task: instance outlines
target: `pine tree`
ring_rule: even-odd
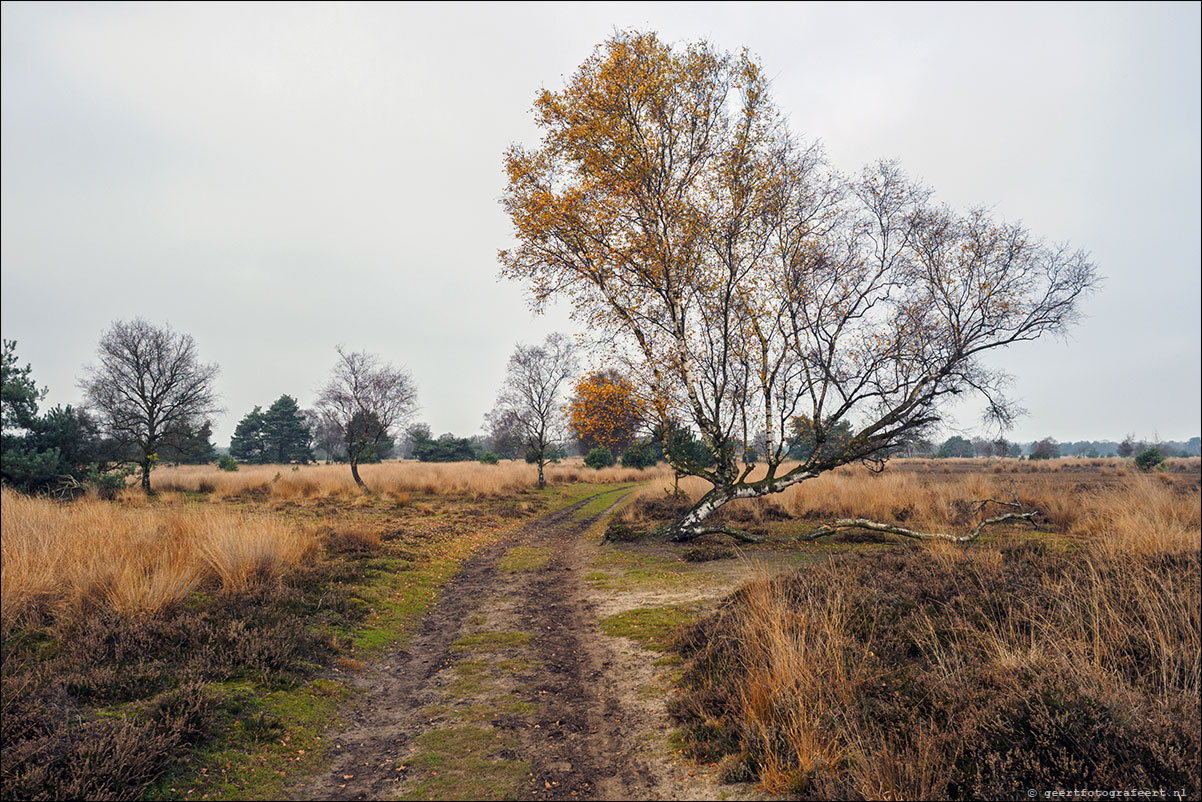
[[[266,463],[270,458],[268,447],[264,434],[265,416],[260,407],[257,406],[238,423],[230,443],[230,453],[235,459],[245,463]]]
[[[212,426],[210,421],[205,421],[197,427],[183,425],[170,433],[163,451],[163,458],[185,464],[203,464],[214,462],[217,458],[215,446],[212,442]]]
[[[6,485],[33,492],[79,485],[102,457],[102,445],[95,421],[83,411],[72,407],[54,407],[42,415],[38,415],[38,404],[47,390],[38,388],[33,379],[30,365],[20,366],[15,352],[16,342],[4,340],[0,363],[0,386],[2,398],[0,407],[0,477]]]
[[[38,403],[46,393],[46,389],[39,389],[31,377],[32,367],[27,363],[23,368],[19,366],[15,352],[16,341],[3,340],[2,361],[0,368],[0,386],[2,386],[2,402],[0,402],[0,427],[6,435],[13,430],[29,429],[37,417]]]
[[[212,441],[212,426],[210,421],[205,421],[200,427],[193,431],[183,444],[182,452],[182,461],[191,464],[204,464],[215,461],[217,457],[215,446]]]
[[[263,415],[262,432],[271,459],[280,463],[296,461],[307,463],[313,459],[311,448],[313,436],[295,399],[285,394],[275,401]]]

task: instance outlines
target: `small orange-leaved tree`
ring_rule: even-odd
[[[615,456],[624,453],[634,440],[644,417],[644,409],[633,384],[617,370],[609,369],[586,374],[576,384],[574,394],[568,405],[569,426],[573,436],[578,440],[584,453],[599,447],[608,448]]]

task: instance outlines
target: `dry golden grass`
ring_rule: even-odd
[[[700,721],[701,752],[718,716],[737,733],[741,748],[722,763],[732,778],[753,772],[765,790],[837,798],[946,798],[965,750],[978,750],[966,762],[1037,774],[1078,770],[1058,763],[1059,746],[1023,746],[1001,758],[977,741],[980,729],[1009,728],[1007,716],[1030,714],[1038,737],[1091,744],[1098,772],[1183,771],[1196,777],[1197,755],[1180,746],[1194,737],[1202,672],[1202,590],[1199,573],[1202,522],[1197,459],[1153,475],[1126,470],[1118,460],[1062,460],[1028,469],[1015,463],[995,472],[985,460],[893,462],[882,474],[846,466],[768,498],[733,503],[728,514],[737,521],[772,521],[771,508],[799,518],[865,517],[931,531],[967,531],[981,514],[974,503],[983,499],[1016,500],[1047,513],[1060,546],[1009,539],[969,546],[937,541],[882,551],[855,553],[787,575],[756,577],[694,635],[686,635],[686,651],[703,646],[689,676],[699,692],[681,702],[685,721]],[[1043,705],[1063,692],[1073,711],[1103,710],[1099,721],[1063,726],[1061,710]],[[1004,775],[986,772],[962,781],[980,784],[973,794],[991,796]],[[698,498],[709,485],[692,479],[681,483],[690,497]],[[1108,730],[1109,716],[1122,714],[1137,722]],[[1141,758],[1130,744],[1154,744]],[[643,490],[644,496],[663,495],[662,486]],[[624,514],[638,522],[638,504]],[[917,714],[927,708],[948,714]]]
[[[1052,529],[1104,551],[1151,553],[1167,550],[1198,549],[1202,534],[1202,498],[1198,483],[1171,474],[1130,472],[1124,475],[1051,471],[1018,476],[985,470],[986,460],[964,461],[976,464],[976,473],[959,467],[948,473],[919,471],[906,460],[878,474],[858,466],[845,466],[765,498],[732,502],[726,509],[741,520],[760,521],[771,507],[797,518],[867,518],[919,530],[964,533],[981,517],[975,503],[988,499],[1019,503],[1044,512]],[[680,487],[691,499],[698,499],[710,485],[697,477],[681,480]],[[644,499],[663,495],[671,486],[671,478],[654,482],[639,492]],[[619,514],[619,518],[635,528],[641,523],[639,505],[634,504]],[[986,512],[996,515],[1003,508],[991,505]],[[927,464],[954,460],[920,461],[919,469]]]
[[[743,613],[738,634],[744,645],[738,694],[747,739],[762,746],[757,758],[759,778],[765,790],[774,793],[789,791],[798,772],[805,776],[841,764],[847,757],[846,744],[826,733],[826,725],[843,707],[855,704],[854,691],[870,679],[865,673],[866,660],[853,658],[858,648],[846,633],[843,597],[836,593],[825,598],[823,606],[803,612],[783,604],[766,574],[746,585],[741,592]]]
[[[155,490],[211,493],[217,499],[246,495],[263,495],[278,499],[326,498],[333,496],[349,497],[362,495],[354,483],[348,465],[242,465],[236,473],[222,471],[211,465],[165,467],[154,471],[153,484]],[[440,495],[498,496],[537,487],[537,468],[523,461],[505,460],[494,466],[475,462],[433,463],[402,461],[360,465],[360,474],[371,491],[382,494],[420,493]],[[579,482],[624,483],[671,477],[671,470],[664,465],[644,470],[614,467],[597,470],[585,467],[579,457],[546,466],[546,478],[550,485],[561,485]]]
[[[1091,458],[1083,457],[1062,457],[1048,460],[1025,460],[990,458],[969,458],[923,459],[902,458],[891,460],[889,464],[894,469],[931,473],[982,472],[1026,474],[1073,472],[1094,472],[1106,475],[1124,475],[1135,471],[1133,460],[1116,457]],[[1161,469],[1173,473],[1196,473],[1202,470],[1202,458],[1198,457],[1166,458]]]
[[[1197,755],[1178,751],[1196,730],[1202,648],[1202,601],[1196,553],[1117,554],[976,548],[940,543],[872,555],[885,565],[859,565],[846,558],[777,578],[760,577],[741,589],[706,637],[709,653],[692,672],[703,694],[718,692],[728,700],[721,707],[765,791],[811,794],[813,798],[946,799],[962,749],[967,747],[992,760],[983,728],[1008,732],[1010,715],[1043,717],[1029,726],[1042,734],[996,762],[1034,777],[1041,767],[1078,781],[1067,744],[1088,743],[1106,733],[1080,760],[1120,774],[1185,766],[1186,777],[1197,769]],[[1075,721],[1067,728],[1057,705],[1063,691],[1067,710],[1104,710],[1097,722]],[[1141,758],[1114,744],[1140,744],[1152,732],[1170,739]],[[1108,730],[1111,715],[1127,715],[1135,723]],[[693,718],[714,716],[703,700]],[[946,720],[939,714],[912,714],[917,708],[948,712]]]
[[[1130,552],[1149,554],[1166,551],[1198,550],[1202,515],[1198,489],[1184,492],[1146,475],[1129,475],[1121,486],[1112,490],[1087,496],[1074,516],[1070,532],[1088,540],[1094,549],[1107,554]],[[1062,504],[1070,504],[1071,500],[1062,499]]]
[[[129,617],[158,613],[210,581],[229,591],[242,590],[261,582],[274,580],[306,558],[318,547],[316,535],[279,520],[182,502],[169,496],[163,504],[149,506],[141,498],[139,509],[89,500],[63,504],[2,489],[0,620],[4,629],[40,619],[80,615],[101,605]]]

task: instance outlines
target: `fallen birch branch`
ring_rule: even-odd
[[[986,519],[977,524],[972,531],[964,535],[958,535],[943,533],[923,533],[897,526],[860,518],[836,520],[833,524],[798,537],[799,541],[811,541],[829,535],[844,529],[864,529],[892,534],[919,540],[932,539],[943,539],[955,542],[966,542],[975,540],[980,536],[986,526],[1011,520],[1024,520],[1030,523],[1040,513],[1036,512],[1023,512],[1021,513],[1009,513]]]

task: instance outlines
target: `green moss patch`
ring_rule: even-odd
[[[325,747],[319,732],[337,719],[337,711],[354,693],[344,685],[327,679],[317,679],[298,687],[262,695],[252,682],[223,683],[210,688],[219,703],[216,738],[196,753],[184,757],[179,764],[152,788],[146,796],[151,799],[178,798],[270,800],[280,798],[286,777],[295,772],[313,771],[321,764]]]
[[[531,633],[522,631],[513,631],[491,632],[482,632],[470,633],[459,638],[452,643],[452,648],[457,650],[480,649],[486,650],[493,649],[500,649],[523,645],[529,642],[531,638]]]
[[[633,485],[622,485],[605,491],[597,495],[575,512],[575,518],[579,521],[585,521],[593,519],[602,514],[617,502],[635,486]]]
[[[410,772],[418,774],[415,784],[408,788],[399,798],[409,800],[446,799],[498,800],[515,798],[524,795],[531,767],[526,762],[507,759],[501,755],[517,745],[513,736],[485,727],[461,726],[425,732],[417,738],[418,751],[407,764]]]
[[[591,561],[591,566],[600,569],[658,568],[681,567],[679,560],[673,556],[663,556],[611,547],[603,547]]]
[[[551,558],[551,550],[546,547],[532,547],[518,546],[509,549],[498,563],[498,570],[514,572],[519,571],[533,571],[545,568]]]
[[[646,607],[630,610],[603,618],[600,623],[602,631],[608,636],[629,638],[638,642],[646,649],[666,651],[671,643],[675,632],[680,627],[696,620],[699,608],[695,605],[682,604],[657,607]]]
[[[675,590],[723,581],[708,574],[681,569],[671,570],[634,569],[623,572],[610,574],[602,572],[589,573],[585,578],[597,589],[621,592],[631,592],[645,590]]]

